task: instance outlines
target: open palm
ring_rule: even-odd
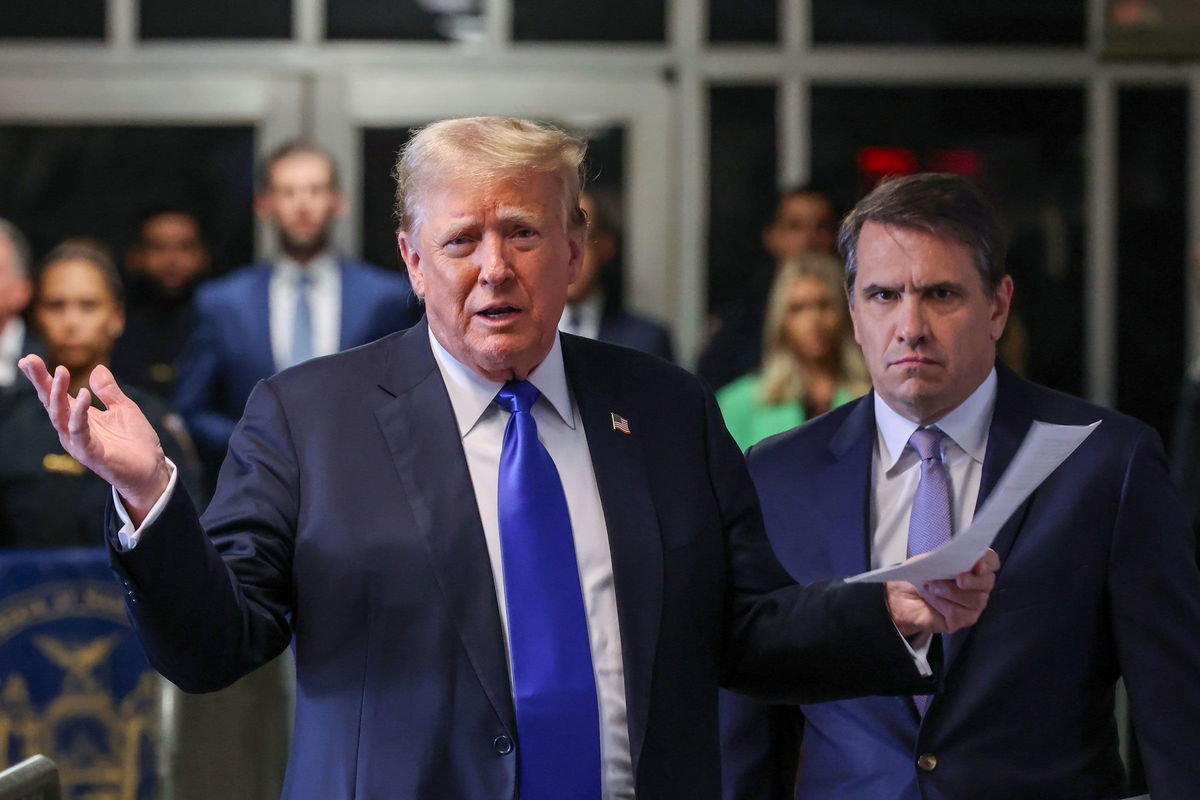
[[[116,488],[132,510],[148,510],[166,487],[169,471],[157,434],[138,406],[121,391],[109,369],[101,365],[94,369],[89,381],[92,390],[83,387],[73,399],[69,393],[70,374],[65,367],[59,366],[52,377],[41,358],[30,354],[18,362],[21,370],[33,384],[66,452]],[[92,406],[92,392],[105,406],[104,411]]]

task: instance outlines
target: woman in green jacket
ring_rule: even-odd
[[[834,256],[818,253],[806,253],[784,262],[779,268],[769,298],[763,336],[763,359],[760,371],[742,377],[718,391],[716,397],[728,428],[743,451],[768,436],[780,433],[865,393],[871,385],[860,351],[854,342],[844,293],[842,264]]]

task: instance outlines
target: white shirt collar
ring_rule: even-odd
[[[304,265],[285,255],[281,255],[275,262],[275,267],[279,276],[291,283],[295,283],[299,281],[301,275],[306,272],[316,281],[335,273],[337,268],[336,260],[330,251],[325,251],[316,256]]]
[[[9,386],[16,380],[17,372],[16,363],[24,354],[26,326],[20,315],[14,315],[0,330],[0,386]]]
[[[19,353],[18,358],[25,354],[19,352],[24,345],[26,326],[21,316],[17,313],[4,325],[0,327],[0,351],[5,355],[12,353]]]
[[[605,299],[603,292],[597,291],[573,305],[569,304],[565,307],[558,326],[560,330],[594,338],[598,335]],[[572,316],[576,325],[571,327]]]
[[[429,334],[432,350],[447,388],[461,436],[466,436],[490,407],[503,384],[486,379],[454,358],[442,345],[430,329]],[[544,360],[531,372],[528,379],[568,427],[575,429],[575,420],[565,373],[560,338],[556,334],[552,348]]]
[[[997,388],[997,375],[994,367],[985,379],[968,398],[932,426],[939,429],[973,459],[982,464],[986,453],[987,436],[995,404]],[[875,391],[873,395],[875,415],[881,449],[880,454],[885,471],[890,471],[900,459],[913,432],[920,426],[896,412]]]

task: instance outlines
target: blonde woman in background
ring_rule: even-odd
[[[716,397],[728,428],[743,451],[764,438],[791,428],[865,393],[871,385],[861,354],[853,338],[843,288],[843,266],[836,257],[819,253],[806,253],[782,263],[772,288],[763,335],[763,357],[761,371],[743,376],[719,390]]]

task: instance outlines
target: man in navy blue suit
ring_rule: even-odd
[[[620,251],[621,244],[615,212],[604,195],[592,191],[581,194],[580,205],[588,219],[588,235],[579,279],[570,285],[565,309],[559,324],[560,330],[639,350],[674,362],[674,351],[670,335],[666,328],[654,320],[625,310],[620,296],[610,289],[616,282],[611,271]]]
[[[971,572],[927,586],[824,584],[802,588],[788,579],[770,552],[745,463],[699,379],[655,357],[556,331],[570,282],[578,277],[587,222],[578,204],[585,142],[560,131],[517,119],[477,118],[434,123],[413,136],[397,167],[398,242],[415,289],[427,304],[426,322],[361,348],[296,366],[258,384],[235,431],[214,500],[198,520],[141,417],[104,370],[90,380],[108,410],[92,411],[87,388],[68,398],[65,369],[51,377],[35,356],[21,362],[71,453],[115,486],[107,536],[135,625],[154,665],[192,692],[221,688],[295,642],[298,704],[285,795],[290,800],[374,800],[381,798],[568,800],[713,798],[720,788],[716,690],[719,682],[775,700],[830,699],[867,691],[927,691],[935,674],[905,640],[973,623],[986,603],[999,560],[990,552]]]
[[[267,157],[258,176],[256,212],[277,234],[278,255],[270,262],[247,266],[201,287],[195,295],[195,328],[180,359],[174,406],[182,414],[200,451],[215,472],[250,392],[258,381],[301,361],[357,346],[413,325],[420,316],[420,307],[405,277],[364,263],[336,256],[331,239],[332,224],[343,213],[345,201],[339,187],[337,166],[330,155],[313,144],[297,141],[283,144]]]
[[[1098,429],[1026,501],[1002,530],[994,546],[1004,563],[991,604],[973,629],[944,637],[946,675],[930,701],[884,696],[768,709],[728,695],[721,700],[727,798],[758,798],[940,800],[1118,798],[1128,793],[1119,753],[1113,694],[1118,677],[1125,679],[1151,792],[1155,798],[1200,797],[1200,580],[1188,525],[1168,477],[1159,436],[1138,421],[1022,380],[995,361],[995,342],[1003,332],[1013,292],[998,222],[977,190],[957,176],[922,174],[883,183],[844,220],[840,237],[855,333],[872,375],[872,394],[753,448],[748,455],[770,540],[784,567],[802,584],[822,581],[901,561],[931,528],[925,472],[949,477],[943,510],[954,531],[965,528],[1009,462],[1034,420],[1075,426],[1100,421]],[[784,737],[763,734],[803,724],[803,762],[796,785],[796,747]]]

